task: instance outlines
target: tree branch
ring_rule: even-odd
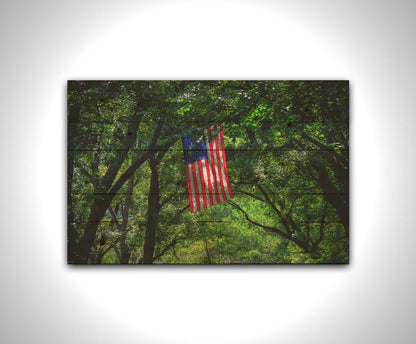
[[[120,239],[118,238],[117,240],[113,242],[101,253],[100,254],[100,260],[104,257],[107,252],[111,250],[110,249],[114,248],[116,244],[117,244]],[[117,254],[117,251],[116,252]]]
[[[264,196],[266,200],[266,201],[278,215],[288,235],[292,234],[293,231],[290,230],[289,226],[287,221],[281,212],[271,200],[268,196],[268,195],[262,187],[258,184],[256,184],[256,186],[261,192]]]
[[[321,241],[323,240],[324,236],[324,229],[325,219],[327,215],[328,202],[326,202],[324,208],[320,223],[319,236],[319,238],[312,244],[312,248],[311,250],[312,252],[316,250]]]
[[[94,189],[97,193],[97,185],[95,180],[91,174],[88,171],[85,167],[81,166],[79,166],[79,169],[82,174],[87,177],[93,186]]]
[[[229,200],[225,202],[231,205],[238,210],[243,213],[247,220],[248,221],[251,223],[264,229],[271,232],[276,233],[287,239],[291,240],[292,238],[286,233],[276,228],[264,225],[261,224],[251,219],[247,213],[238,205],[234,202],[230,200]]]
[[[165,199],[161,202],[159,208],[162,209],[164,205],[168,203],[175,195],[177,195],[178,192],[176,191],[171,194]]]
[[[325,145],[313,138],[302,132],[301,135],[302,138],[308,141],[321,149],[326,151],[331,155],[335,162],[342,166],[344,168],[348,168],[349,164],[347,159],[342,155],[337,153],[334,149]]]
[[[264,225],[261,224],[251,219],[250,218],[248,214],[238,205],[234,202],[229,200],[226,202],[234,207],[244,214],[244,215],[247,220],[248,221],[256,226],[260,227],[267,231],[277,234],[295,243],[296,244],[306,252],[309,253],[308,245],[301,241],[295,236],[290,233],[291,234],[288,234],[277,228]]]
[[[189,204],[187,205],[176,212],[174,216],[172,218],[169,223],[171,224],[175,223],[175,222],[179,217],[186,209],[190,208],[190,205]]]
[[[110,204],[109,209],[112,219],[116,226],[119,231],[121,226],[121,225],[118,220],[117,217],[117,215],[115,211]]]
[[[108,193],[113,194],[117,193],[124,183],[130,178],[132,174],[134,174],[138,167],[139,167],[151,157],[151,156],[155,154],[155,151],[162,150],[166,150],[172,146],[175,143],[177,139],[165,143],[167,144],[160,146],[150,146],[148,150],[135,160],[130,166],[119,178],[114,184],[111,188]]]
[[[133,146],[136,140],[137,132],[140,125],[142,116],[137,111],[130,119],[130,120],[126,135],[123,142],[122,148],[118,152],[117,156],[112,163],[108,168],[102,180],[100,186],[104,189],[99,192],[103,192],[108,190],[113,182],[117,174],[129,151]]]
[[[153,262],[160,258],[161,257],[170,249],[174,246],[181,241],[186,240],[192,237],[190,236],[188,237],[174,237],[174,238],[159,254],[153,257]]]
[[[297,225],[293,219],[293,217],[291,215],[292,210],[294,205],[296,201],[296,198],[292,203],[290,207],[288,213],[287,211],[286,217],[288,221],[291,225],[294,230],[294,231],[298,231],[299,229]]]
[[[244,190],[239,190],[239,192],[247,195],[262,202],[266,202],[265,200],[249,192],[243,191]]]

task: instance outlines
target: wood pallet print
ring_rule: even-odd
[[[347,264],[349,260],[349,81],[258,81],[254,80],[192,81],[175,80],[139,81],[84,81],[68,81],[67,192],[67,256],[69,264]]]

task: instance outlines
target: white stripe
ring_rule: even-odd
[[[216,176],[217,190],[219,195],[220,201],[221,202],[225,201],[224,200],[222,193],[221,184],[219,176],[218,164],[217,159],[217,152],[218,146],[217,148],[215,138],[214,136],[213,145],[214,161]]]
[[[215,194],[215,188],[214,184],[215,182],[213,174],[213,168],[211,158],[210,156],[209,159],[210,175],[211,191],[213,198],[213,205],[215,205],[217,204],[217,200]]]
[[[213,168],[211,158],[211,153],[208,135],[208,129],[204,130],[206,139],[206,144],[208,155],[208,160],[207,158],[209,169],[210,176],[211,194],[212,192],[213,205],[216,205],[217,203],[215,195],[214,179],[213,174]]]
[[[211,206],[210,205],[209,193],[208,182],[208,178],[206,164],[206,159],[202,160],[201,159],[201,164],[203,173],[205,188],[205,192],[207,207]]]
[[[195,190],[193,182],[192,164],[193,163],[189,163],[188,165],[187,163],[188,173],[189,171],[189,176],[190,180],[189,180],[191,187],[191,193],[193,205],[193,209],[195,213],[197,211],[196,200]]]
[[[200,205],[200,209],[202,209],[204,208],[202,191],[201,176],[200,176],[198,160],[197,162],[194,162],[195,170],[195,175],[198,188],[198,200]]]
[[[228,189],[229,187],[225,173],[224,164],[225,153],[222,149],[221,134],[220,132],[217,136],[218,136],[218,141],[221,148],[220,149],[220,159],[221,171],[223,183],[224,188],[227,199],[231,199],[231,196]]]

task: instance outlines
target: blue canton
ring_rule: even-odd
[[[203,136],[196,137],[192,138],[188,135],[183,138],[183,148],[186,165],[190,163],[208,158],[207,147]]]

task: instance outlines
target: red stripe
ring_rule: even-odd
[[[193,205],[192,194],[190,182],[191,182],[190,179],[188,168],[188,167],[189,166],[185,165],[187,180],[188,189],[190,205],[190,211],[193,212],[194,212]]]
[[[198,164],[199,170],[201,182],[202,192],[203,198],[203,202],[204,208],[207,208],[207,202],[205,188],[205,181],[203,172],[202,167],[201,161],[199,159]]]
[[[207,171],[208,186],[208,190],[209,196],[210,206],[213,206],[213,201],[212,186],[210,180],[210,169],[209,165],[208,160],[207,158],[205,163]]]
[[[217,148],[216,153],[217,157],[218,169],[220,180],[221,191],[223,196],[223,200],[227,200],[227,197],[225,193],[222,176],[221,169],[221,162],[219,150],[220,150],[219,146],[218,137],[218,133],[215,137],[216,146]]]
[[[193,181],[196,198],[196,203],[198,212],[200,210],[200,206],[199,193],[197,181],[196,174],[195,165],[196,164],[192,163],[192,167]]]
[[[214,167],[212,169],[214,181],[215,195],[217,203],[220,203],[220,201],[217,184],[216,181],[216,171]],[[212,165],[215,166],[215,164],[213,152],[213,145],[212,141],[209,141],[210,148],[211,162]],[[208,130],[208,134],[210,130],[210,128],[209,127]]]
[[[223,124],[221,124],[221,143],[223,159],[224,168],[226,179],[227,185],[229,192],[231,198],[233,198],[233,194],[231,188],[231,186],[229,182],[227,166],[225,152],[224,141],[223,132],[222,127],[223,129]]]

